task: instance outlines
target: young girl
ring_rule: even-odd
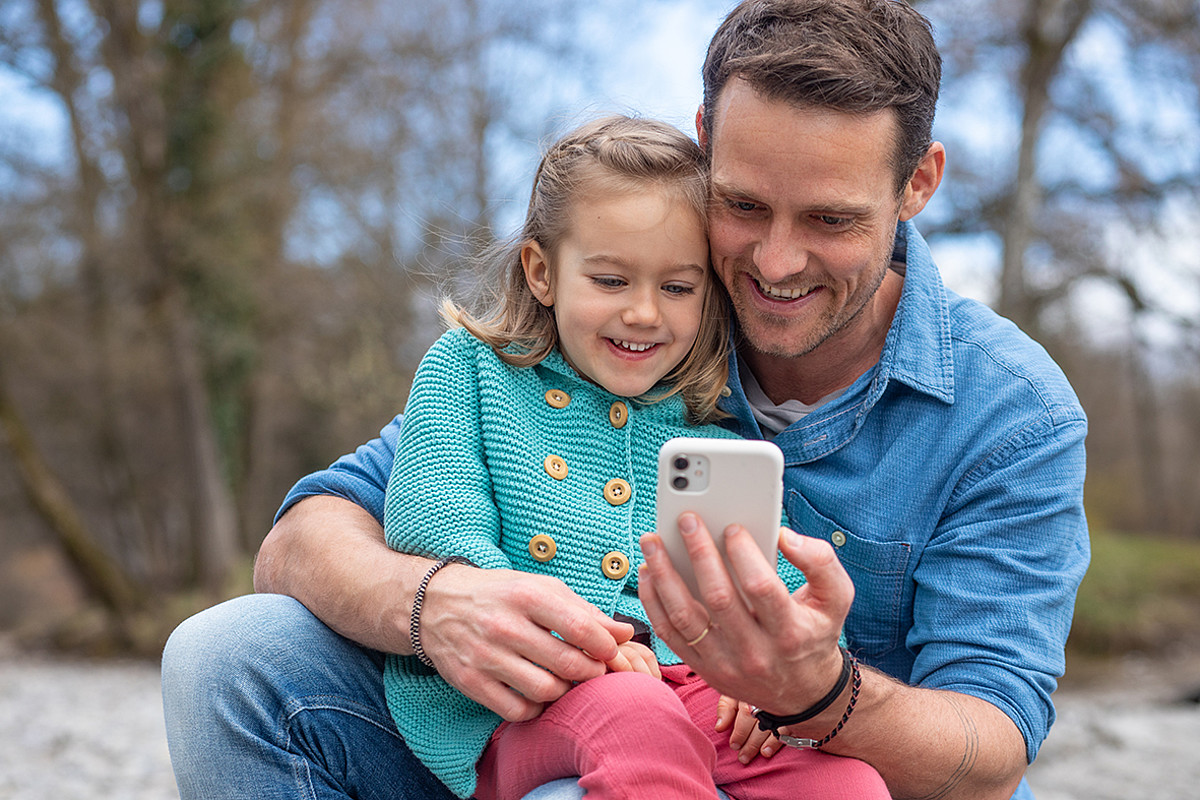
[[[492,311],[478,318],[448,303],[443,312],[456,325],[427,352],[414,378],[386,497],[385,528],[390,547],[415,554],[463,557],[480,568],[507,568],[555,576],[605,612],[649,627],[637,595],[638,536],[654,528],[657,449],[675,435],[734,437],[713,423],[728,374],[728,312],[722,291],[709,267],[705,217],[707,195],[704,157],[696,144],[670,125],[616,116],[585,125],[553,145],[537,170],[524,229],[502,265],[507,272]],[[458,797],[515,798],[554,778],[578,775],[590,797],[713,798],[718,784],[735,798],[788,795],[800,784],[810,796],[887,797],[879,775],[859,761],[792,749],[744,765],[716,728],[718,697],[658,639],[651,648],[627,642],[605,676],[577,685],[532,721],[510,724],[449,686],[423,658],[390,656],[385,669],[385,690],[397,727],[411,749]],[[781,558],[780,574],[793,590],[804,581],[799,572]]]

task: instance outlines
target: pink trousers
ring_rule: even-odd
[[[561,777],[578,776],[589,800],[614,798],[713,799],[719,786],[734,800],[776,800],[810,798],[829,800],[890,800],[886,785],[876,770],[860,760],[786,747],[769,759],[759,756],[745,766],[737,760],[738,753],[729,746],[729,732],[714,731],[719,694],[684,665],[663,668],[663,681],[638,673],[610,673],[577,685],[533,720],[501,725],[478,765],[477,800],[518,800],[536,787]]]

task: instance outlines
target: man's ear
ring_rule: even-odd
[[[535,297],[543,306],[550,307],[554,305],[553,291],[550,279],[550,267],[544,251],[538,242],[531,240],[523,245],[520,252],[521,261],[527,284]]]
[[[708,148],[708,136],[704,128],[703,120],[704,114],[704,106],[702,103],[697,110],[695,121],[698,143],[701,149],[707,152]]]
[[[945,147],[939,142],[932,142],[905,188],[899,215],[901,221],[910,219],[922,210],[931,198],[940,184],[945,168]]]

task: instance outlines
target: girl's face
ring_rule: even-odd
[[[633,398],[650,390],[687,355],[697,335],[701,321],[704,292],[708,279],[708,243],[702,219],[686,201],[656,186],[622,193],[596,192],[575,202],[568,230],[552,255],[532,241],[522,249],[522,261],[530,288],[541,303],[554,308],[560,348],[569,363],[585,377],[614,394]]]

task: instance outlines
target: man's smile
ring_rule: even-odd
[[[811,292],[819,287],[795,288],[788,288],[778,287],[764,283],[756,278],[751,278],[761,295],[770,299],[786,301],[793,300],[807,296]]]

